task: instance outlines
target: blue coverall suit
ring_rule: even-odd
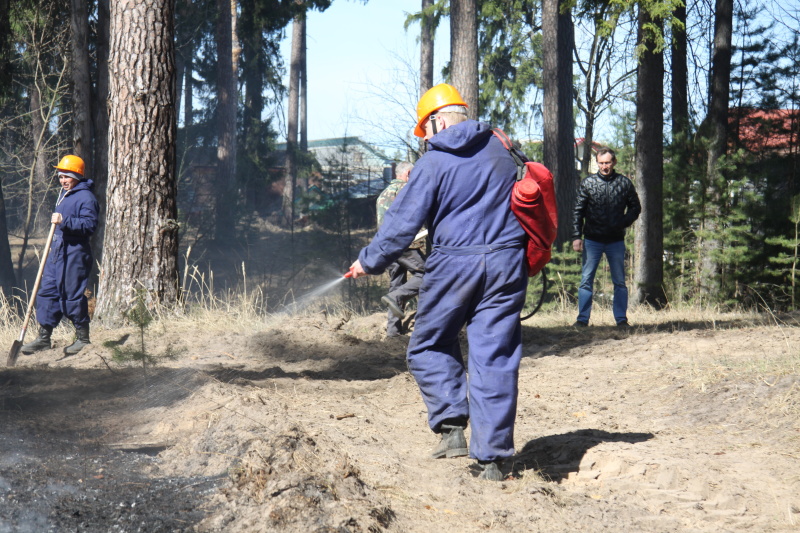
[[[523,306],[527,281],[523,230],[510,209],[510,197],[517,170],[514,161],[486,124],[470,120],[445,128],[429,140],[430,149],[415,165],[411,177],[386,214],[385,222],[369,245],[360,251],[359,260],[365,272],[377,275],[396,260],[411,243],[421,226],[426,222],[433,244],[419,296],[416,322],[407,353],[408,366],[418,385],[427,407],[429,427],[439,434],[443,422],[471,420],[470,456],[481,461],[492,461],[514,455],[513,435],[518,393],[518,374],[521,355],[521,328],[519,315]],[[465,324],[469,345],[468,369],[461,353],[458,334]]]
[[[83,180],[61,197],[54,211],[62,214],[62,222],[56,226],[51,247],[44,270],[36,301],[36,317],[40,325],[55,328],[65,314],[77,328],[88,325],[90,321],[87,299],[85,293],[93,263],[93,258],[89,241],[98,224],[98,203],[91,190],[93,186],[93,180]]]

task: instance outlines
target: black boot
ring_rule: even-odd
[[[447,425],[443,424],[441,427],[441,441],[431,454],[433,458],[448,458],[465,456],[468,455],[468,448],[464,433],[465,428],[461,426]]]
[[[35,352],[43,350],[51,349],[51,336],[53,328],[52,327],[40,325],[39,330],[39,336],[31,342],[22,346],[20,351],[24,354],[29,355]]]
[[[80,352],[82,348],[89,344],[90,344],[89,333],[89,326],[87,325],[76,327],[76,339],[72,344],[64,348],[64,354],[68,356],[74,355]]]
[[[485,480],[498,482],[503,480],[504,478],[500,468],[500,460],[496,461],[478,461],[479,468],[483,470],[478,477]]]
[[[403,310],[403,304],[396,299],[391,293],[382,297],[381,300],[389,309],[389,310],[396,318],[401,319],[405,318],[405,314]]]

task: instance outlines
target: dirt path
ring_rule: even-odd
[[[121,337],[125,331],[98,332],[91,348],[70,359],[58,360],[58,350],[21,358],[19,367],[0,371],[0,532],[51,531],[352,531],[389,532],[566,531],[797,531],[800,525],[800,328],[733,324],[679,323],[641,326],[629,334],[608,328],[538,327],[534,319],[525,324],[516,438],[517,456],[505,466],[506,482],[493,483],[477,480],[469,459],[432,460],[427,457],[437,438],[426,428],[424,405],[404,363],[405,339],[382,340],[383,314],[344,320],[318,315],[283,319],[250,337],[202,330],[159,331],[153,338],[154,350],[169,343],[186,349],[180,358],[150,371],[146,381],[140,369],[106,368],[101,341]]]

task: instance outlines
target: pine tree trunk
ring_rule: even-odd
[[[106,197],[108,177],[109,123],[108,113],[109,79],[109,31],[110,21],[109,0],[98,0],[97,6],[96,51],[96,82],[93,97],[92,115],[94,135],[93,165],[91,177],[94,181],[94,193],[99,203],[98,226],[91,240],[91,244],[96,264],[102,264],[104,249],[103,245],[105,230],[106,208],[107,204]],[[89,286],[96,288],[99,281],[99,271],[95,268],[92,272],[92,276]]]
[[[13,288],[17,286],[9,243],[8,238],[8,231],[4,197],[3,193],[2,182],[0,179],[0,290],[6,299],[11,299]]]
[[[307,92],[308,88],[307,83],[307,42],[306,19],[304,18],[301,38],[300,55],[299,61],[300,65],[300,83],[299,106],[299,150],[303,152],[307,151],[308,145],[307,102]]]
[[[434,54],[434,41],[435,31],[433,24],[432,16],[425,14],[425,10],[431,8],[433,4],[433,0],[422,0],[421,5],[421,9],[423,13],[421,21],[420,46],[420,97],[433,86]],[[427,148],[427,143],[422,139],[418,139],[418,154],[424,154]]]
[[[74,125],[72,153],[84,159],[86,176],[93,177],[92,150],[92,136],[91,85],[89,66],[88,31],[88,14],[86,0],[71,0],[72,9],[71,16],[71,25],[73,100],[73,121]]]
[[[687,49],[687,37],[685,31],[677,30],[673,25],[673,32],[671,82],[672,133],[673,143],[678,142],[686,143],[689,131],[688,90]],[[678,20],[686,24],[686,6],[678,6],[675,11],[674,16]]]
[[[294,191],[296,186],[297,174],[296,154],[297,148],[299,108],[300,72],[303,40],[302,36],[305,32],[305,14],[299,14],[293,20],[292,46],[291,52],[288,102],[286,157],[286,170],[283,194],[283,214],[288,226],[293,227],[294,217]]]
[[[12,34],[9,14],[10,4],[10,0],[0,0],[0,95],[5,95],[10,88],[11,82],[12,68],[11,63],[13,56],[11,48],[10,38]]]
[[[237,205],[236,182],[236,149],[237,77],[234,60],[234,48],[233,43],[234,19],[232,15],[232,0],[217,0],[218,18],[216,29],[217,56],[217,180],[215,184],[218,188],[216,208],[215,241],[219,244],[229,244],[235,237]]]
[[[642,213],[635,226],[635,265],[634,280],[636,301],[660,308],[667,304],[663,286],[663,107],[664,100],[663,91],[664,64],[663,53],[651,53],[654,43],[645,43],[648,49],[639,58],[636,110],[637,115],[635,147],[636,155],[636,182],[638,194],[642,205]],[[642,43],[645,25],[662,25],[660,20],[654,20],[644,9],[640,8],[638,42]]]
[[[672,28],[673,36],[671,51],[671,113],[672,117],[671,130],[670,155],[672,159],[671,164],[678,171],[670,173],[667,179],[671,181],[670,201],[672,205],[683,206],[670,214],[670,226],[667,230],[667,234],[673,232],[682,235],[686,232],[689,223],[685,213],[686,208],[689,204],[689,192],[692,180],[691,173],[687,171],[690,159],[690,123],[688,101],[687,32],[677,29],[674,24]],[[674,18],[686,24],[686,6],[680,6],[675,9]]]
[[[472,119],[477,119],[479,115],[478,104],[478,87],[479,83],[478,68],[478,42],[477,19],[477,5],[476,0],[451,0],[450,6],[451,40],[451,83],[457,89],[468,106],[468,116]]]
[[[424,14],[426,9],[430,9],[433,4],[433,0],[422,0],[421,5],[421,10],[423,13],[421,21],[420,46],[420,96],[433,86],[434,54],[434,32],[432,16]]]
[[[105,246],[95,319],[99,318],[109,324],[117,324],[122,314],[135,304],[137,291],[145,290],[149,308],[158,303],[169,305],[176,303],[178,294],[178,233],[176,201],[176,128],[174,46],[174,0],[129,0],[112,2],[110,31],[109,180]]]
[[[708,187],[706,197],[707,207],[702,225],[704,239],[700,242],[699,282],[702,291],[709,297],[719,297],[721,288],[721,276],[720,267],[715,256],[721,245],[718,238],[720,209],[720,204],[723,200],[722,182],[718,168],[719,159],[725,154],[726,148],[731,54],[733,0],[716,0],[715,15],[715,29],[712,62],[711,95],[708,116],[705,122],[710,135],[706,176]]]
[[[558,231],[555,245],[559,247],[571,237],[572,227],[571,217],[577,195],[578,177],[575,167],[572,74],[572,51],[574,47],[574,41],[572,20],[569,12],[563,14],[559,12],[563,3],[558,0],[544,0],[542,15],[544,72],[543,77],[544,163],[553,174],[558,208]]]

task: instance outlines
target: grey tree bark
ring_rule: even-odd
[[[98,226],[92,238],[92,249],[96,263],[102,264],[104,250],[103,245],[105,230],[106,206],[106,196],[108,177],[108,129],[109,125],[108,114],[109,74],[108,70],[109,48],[109,31],[110,21],[109,0],[98,0],[97,4],[96,51],[96,80],[94,90],[92,108],[93,134],[93,164],[91,178],[95,181],[94,193],[99,203]],[[94,268],[89,286],[95,287],[95,293],[99,280],[99,272]]]
[[[431,15],[426,15],[426,10],[429,10],[433,4],[433,0],[422,0],[421,5],[422,16],[421,21],[420,48],[420,96],[433,86],[434,42],[434,29]]]
[[[287,122],[286,161],[283,197],[283,214],[288,226],[293,227],[294,217],[294,193],[297,182],[297,151],[299,104],[300,77],[303,41],[302,37],[305,32],[305,14],[301,13],[294,17],[292,25],[293,26],[288,99]]]
[[[421,21],[420,46],[420,89],[419,93],[420,97],[433,86],[434,60],[434,43],[435,29],[433,25],[432,15],[426,14],[426,10],[430,10],[433,5],[433,0],[421,0],[421,7],[422,16]],[[427,148],[427,144],[424,140],[418,139],[418,154],[424,154]]]
[[[685,30],[677,30],[673,24],[671,83],[671,101],[672,119],[671,130],[674,143],[678,139],[685,140],[688,135],[689,129],[688,90],[687,45],[687,36]],[[686,7],[683,5],[676,7],[674,17],[685,25],[686,21]]]
[[[215,241],[219,244],[229,244],[235,237],[237,195],[236,186],[236,160],[237,140],[236,135],[237,91],[237,72],[234,54],[234,22],[235,0],[217,0],[218,16],[215,34],[217,45],[217,178],[216,185],[219,189],[216,206]]]
[[[707,207],[701,226],[704,237],[700,244],[700,254],[698,282],[703,293],[712,297],[720,292],[720,267],[714,253],[721,247],[717,234],[719,230],[719,206],[723,192],[720,187],[722,181],[719,176],[718,161],[726,152],[732,34],[733,0],[716,0],[715,9],[714,37],[712,57],[711,93],[709,108],[703,130],[709,137],[707,156],[706,180],[707,186],[706,201]]]
[[[476,0],[450,0],[451,48],[450,76],[452,85],[458,90],[468,107],[468,116],[472,119],[479,118],[478,99],[479,76],[478,71],[478,45],[477,4]]]
[[[109,76],[109,174],[105,244],[95,318],[114,325],[134,303],[139,291],[145,291],[148,306],[175,304],[178,296],[178,232],[176,200],[176,129],[174,43],[174,0],[119,0],[111,3]]]
[[[0,179],[0,287],[6,297],[10,297],[12,289],[17,286],[13,263],[8,238],[7,221],[2,186],[2,179]],[[5,94],[10,87],[11,76],[10,23],[9,12],[10,0],[0,0],[0,94]]]
[[[71,0],[72,83],[73,87],[73,120],[74,126],[72,152],[84,159],[86,175],[93,178],[93,168],[92,107],[88,39],[88,12],[86,0]]]
[[[9,299],[12,295],[13,288],[17,285],[8,238],[8,233],[7,220],[5,208],[5,203],[2,186],[2,180],[0,180],[0,236],[6,235],[0,238],[0,290],[5,298]]]
[[[11,81],[12,65],[11,60],[13,56],[12,47],[10,42],[11,32],[9,12],[10,6],[10,0],[0,0],[0,94],[5,94],[11,88]]]
[[[578,174],[575,167],[573,104],[572,69],[572,53],[574,46],[573,26],[570,11],[561,14],[560,10],[567,2],[556,0],[544,0],[542,14],[544,70],[543,77],[543,110],[544,130],[543,147],[544,153],[543,162],[553,174],[558,210],[558,231],[555,245],[559,247],[571,237],[571,214],[576,200],[578,184]]]
[[[660,309],[667,303],[663,285],[663,142],[664,66],[663,53],[653,53],[654,42],[643,43],[646,26],[664,27],[662,21],[652,17],[640,6],[638,30],[638,43],[647,47],[639,59],[636,104],[636,137],[635,141],[637,190],[642,206],[642,212],[635,226],[634,282],[635,300]]]
[[[300,70],[300,83],[299,106],[299,148],[301,152],[305,152],[308,147],[307,100],[308,81],[307,60],[307,33],[305,25],[306,22],[304,18],[301,39],[299,64]]]

